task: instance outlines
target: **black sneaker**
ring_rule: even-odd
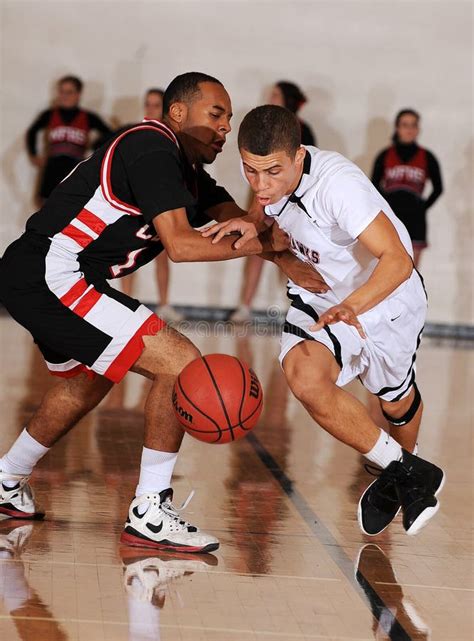
[[[366,490],[359,501],[358,510],[358,520],[360,527],[364,533],[370,536],[374,536],[384,531],[397,515],[402,505],[402,493],[405,498],[403,524],[408,534],[412,535],[417,533],[439,509],[439,504],[435,497],[443,488],[445,475],[442,470],[434,465],[402,449],[404,458],[399,462],[394,461],[384,470],[379,470],[380,475]],[[411,489],[416,493],[410,498],[414,499],[418,490],[422,491],[423,486],[426,493],[426,499],[430,504],[418,511],[422,507],[422,503],[415,501],[412,506],[405,490],[400,490],[397,485],[406,488],[407,483],[412,485],[417,475],[421,477],[421,483]],[[373,474],[377,473],[378,468],[367,465],[366,470]],[[428,510],[422,519],[421,514],[425,508]],[[402,479],[401,483],[397,482]]]
[[[403,525],[408,535],[416,535],[439,510],[439,503],[436,496],[444,486],[445,474],[441,468],[402,449],[402,460],[392,462],[384,472],[395,474],[395,482],[399,499],[402,507],[403,517]]]
[[[384,531],[397,515],[401,508],[401,504],[397,492],[394,479],[392,474],[383,474],[384,471],[371,465],[366,465],[365,469],[371,474],[380,476],[371,483],[362,495],[359,501],[357,515],[360,528],[366,534],[370,536],[374,536],[379,534]]]

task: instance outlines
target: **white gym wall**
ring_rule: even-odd
[[[143,91],[150,86],[164,86],[177,74],[192,70],[206,71],[222,80],[233,99],[234,128],[224,152],[211,171],[243,206],[247,191],[239,173],[236,140],[238,124],[249,109],[261,103],[270,84],[282,78],[299,83],[310,98],[301,115],[314,127],[321,148],[340,151],[369,172],[376,153],[389,142],[394,114],[402,107],[414,107],[423,115],[420,143],[433,151],[440,161],[445,187],[444,194],[429,213],[430,247],[424,254],[421,267],[430,295],[429,320],[453,323],[473,323],[472,274],[472,179],[473,173],[472,72],[472,2],[414,0],[301,2],[295,0],[190,2],[40,1],[1,1],[1,74],[2,90],[0,146],[1,217],[0,253],[21,232],[32,207],[32,195],[36,172],[29,164],[24,146],[24,131],[38,112],[49,105],[55,80],[63,74],[77,74],[86,82],[82,106],[95,110],[109,121],[113,117],[124,123],[139,119]],[[171,297],[173,303],[199,305],[234,306],[238,300],[242,261],[224,263],[173,265]],[[260,307],[284,303],[284,291],[272,266],[267,266],[255,306]],[[154,272],[148,265],[137,277],[137,295],[146,301],[157,300]]]

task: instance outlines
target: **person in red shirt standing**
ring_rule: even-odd
[[[57,94],[54,107],[44,111],[39,115],[28,129],[26,136],[26,144],[32,163],[40,169],[44,168],[38,195],[39,204],[42,205],[54,189],[86,155],[89,144],[89,135],[92,130],[98,131],[100,135],[98,140],[99,144],[113,133],[98,115],[94,113],[81,109],[79,105],[83,86],[82,80],[74,76],[65,76],[57,82]],[[37,148],[37,135],[42,130],[46,131],[46,144],[45,155],[39,155]]]
[[[388,202],[397,216],[407,228],[413,244],[415,267],[418,267],[423,249],[427,247],[427,228],[426,213],[442,193],[443,187],[439,164],[435,156],[431,152],[416,143],[420,130],[420,116],[414,109],[403,109],[396,115],[392,146],[383,150],[376,158],[372,174],[372,182]],[[431,181],[432,191],[428,198],[422,198],[427,180]]]

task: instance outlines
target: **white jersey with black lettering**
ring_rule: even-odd
[[[407,230],[394,213],[387,202],[358,167],[338,153],[320,150],[314,147],[306,147],[306,155],[302,177],[298,186],[292,194],[265,208],[266,215],[274,219],[278,226],[290,236],[292,252],[300,259],[311,264],[324,278],[336,298],[341,301],[368,280],[377,263],[377,259],[363,246],[358,237],[381,211],[390,219],[408,253],[412,256],[412,245]]]
[[[388,204],[358,167],[338,153],[319,150],[314,147],[307,147],[302,178],[294,192],[277,203],[266,207],[265,211],[290,237],[292,252],[301,260],[312,265],[324,278],[331,289],[325,294],[314,294],[290,282],[288,292],[291,303],[283,328],[280,361],[300,342],[308,340],[322,343],[332,352],[341,369],[337,382],[341,387],[357,377],[369,391],[387,401],[395,401],[409,395],[415,380],[415,360],[426,316],[426,296],[421,278],[416,271],[389,296],[371,309],[358,317],[367,337],[362,339],[355,328],[342,322],[335,323],[315,332],[310,329],[323,313],[346,298],[355,290],[367,282],[378,261],[357,239],[381,211],[390,219],[408,253],[412,256],[412,245],[407,231]]]

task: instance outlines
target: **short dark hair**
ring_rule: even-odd
[[[282,92],[284,102],[284,106],[292,112],[295,113],[307,102],[307,98],[297,84],[287,81],[280,81],[275,84]]]
[[[153,87],[146,90],[145,97],[147,97],[151,94],[155,94],[159,95],[163,98],[165,92],[164,91],[164,90],[160,88]]]
[[[253,109],[245,116],[240,126],[238,136],[238,147],[259,156],[266,156],[277,151],[285,151],[291,156],[295,154],[301,144],[301,126],[295,115],[286,108],[273,105],[264,105]]]
[[[77,92],[81,93],[83,89],[83,83],[81,79],[79,77],[71,75],[67,75],[60,78],[57,83],[58,85],[59,86],[65,83],[70,83],[74,85]]]
[[[163,113],[167,115],[172,104],[176,102],[183,102],[188,103],[192,101],[200,92],[199,84],[206,82],[214,83],[223,86],[221,82],[216,78],[201,72],[189,72],[181,75],[174,78],[165,90],[163,98]]]

